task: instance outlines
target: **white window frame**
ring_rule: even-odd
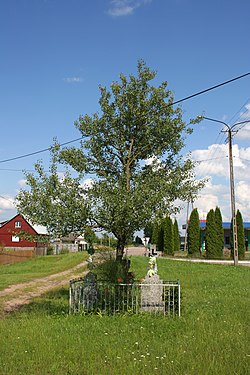
[[[20,237],[18,236],[12,235],[12,242],[19,242],[20,241]]]
[[[15,228],[21,228],[22,226],[22,222],[20,221],[16,221],[15,224]]]

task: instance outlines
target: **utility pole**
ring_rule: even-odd
[[[232,221],[233,237],[233,247],[234,261],[234,265],[238,265],[238,249],[237,228],[236,218],[235,199],[234,178],[233,162],[232,149],[232,131],[235,126],[242,124],[249,123],[250,121],[244,121],[236,123],[230,127],[228,124],[222,121],[211,118],[200,116],[201,119],[204,119],[215,122],[220,123],[226,126],[228,135],[229,153],[229,158],[230,176],[231,208]]]

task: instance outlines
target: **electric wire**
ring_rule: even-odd
[[[19,159],[25,158],[26,157],[31,156],[51,150],[51,146],[48,148],[33,152],[19,156],[2,160],[0,160],[0,163],[3,163],[16,160]],[[62,143],[59,145],[60,147],[68,144],[73,143],[82,139],[82,137],[80,137],[73,140]]]
[[[231,79],[218,84],[201,91],[200,91],[188,96],[176,101],[167,104],[167,106],[172,106],[176,104],[180,103],[195,97],[223,86],[250,75],[250,72],[244,74]],[[33,152],[15,157],[6,159],[4,160],[0,160],[0,164],[1,163],[12,161],[41,153],[48,151],[52,148],[48,146],[48,148]],[[80,136],[79,138],[63,143],[59,146],[62,146],[78,141],[82,139]]]

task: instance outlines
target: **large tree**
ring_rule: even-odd
[[[156,87],[149,84],[156,77],[156,73],[148,68],[143,61],[139,61],[137,67],[137,76],[131,76],[120,75],[120,81],[112,83],[109,90],[105,87],[100,87],[100,114],[81,116],[75,125],[82,135],[82,149],[70,148],[62,151],[62,158],[79,172],[85,171],[94,175],[94,183],[88,195],[88,201],[91,211],[91,220],[98,226],[114,234],[118,241],[117,250],[117,257],[122,257],[127,239],[137,230],[142,228],[157,215],[174,212],[176,208],[174,203],[177,198],[185,200],[197,192],[198,185],[193,179],[193,163],[189,160],[181,161],[180,152],[184,145],[185,135],[191,131],[183,121],[181,108],[172,106],[174,98],[172,92],[167,89],[167,81]]]
[[[86,194],[91,224],[113,234],[117,239],[117,258],[121,258],[123,254],[125,245],[134,232],[143,228],[156,217],[175,212],[177,208],[175,204],[176,199],[186,200],[196,194],[199,184],[193,180],[193,165],[190,159],[183,161],[180,156],[184,143],[185,137],[190,131],[189,127],[183,122],[181,108],[173,105],[174,98],[172,92],[167,89],[167,81],[156,87],[149,84],[156,77],[156,73],[148,68],[143,61],[139,61],[137,67],[137,76],[121,74],[119,82],[113,82],[110,86],[110,91],[105,87],[100,86],[100,112],[91,115],[81,116],[75,124],[82,136],[81,148],[67,148],[61,151],[61,161],[69,164],[79,173],[93,174],[93,184]]]

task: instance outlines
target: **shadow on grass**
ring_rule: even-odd
[[[57,290],[51,291],[35,299],[29,304],[24,306],[19,309],[19,313],[35,314],[40,315],[63,315],[68,314],[69,307],[69,292],[68,288],[62,288]]]

